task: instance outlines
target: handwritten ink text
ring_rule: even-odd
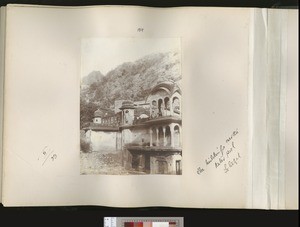
[[[235,129],[224,141],[224,142],[216,147],[216,151],[214,151],[204,160],[205,162],[205,168],[207,168],[212,165],[216,169],[223,168],[224,172],[225,173],[229,172],[231,168],[232,168],[237,165],[238,165],[239,161],[241,158],[241,156],[238,150],[235,138],[239,133],[238,129]],[[197,167],[197,174],[199,175],[205,171],[205,169],[201,167]]]

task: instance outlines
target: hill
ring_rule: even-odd
[[[101,81],[104,76],[100,71],[92,71],[92,72],[87,75],[88,76],[83,77],[81,84],[83,85],[87,85],[90,86],[91,84],[101,82]]]
[[[180,81],[181,79],[180,54],[176,52],[167,52],[165,53],[157,53],[148,55],[133,62],[125,62],[109,72],[104,76],[98,71],[93,71],[85,78],[83,80],[87,86],[83,89],[81,89],[81,111],[88,108],[90,111],[85,111],[84,115],[89,114],[83,119],[90,121],[92,116],[91,112],[99,108],[109,108],[114,105],[114,100],[133,100],[131,101],[143,100],[147,97],[151,89],[160,82],[167,81]]]

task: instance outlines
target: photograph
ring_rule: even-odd
[[[118,175],[144,175],[159,174],[182,175],[182,96],[181,83],[182,79],[181,70],[181,38],[87,38],[82,40],[81,53],[80,115],[80,174],[85,175],[95,174]]]

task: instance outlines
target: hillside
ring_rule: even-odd
[[[87,85],[90,86],[91,84],[101,82],[101,79],[105,76],[99,71],[92,71],[92,72],[87,75],[88,76],[83,77],[81,84],[83,85]]]
[[[88,106],[89,110],[84,112],[88,112],[90,116],[82,116],[85,120],[89,120],[91,117],[91,111],[95,110],[99,107],[104,108],[108,108],[112,106],[115,100],[126,99],[134,101],[143,100],[147,97],[152,87],[163,81],[179,81],[181,78],[180,55],[174,52],[168,52],[166,53],[159,53],[148,55],[133,62],[126,62],[118,66],[114,69],[107,73],[104,77],[97,73],[98,76],[95,76],[98,71],[94,71],[87,76],[83,78],[83,81],[94,81],[91,83],[85,83],[87,87],[81,90],[81,111]]]

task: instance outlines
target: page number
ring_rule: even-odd
[[[144,28],[139,27],[138,29],[137,27],[137,32],[143,32],[144,30]]]

